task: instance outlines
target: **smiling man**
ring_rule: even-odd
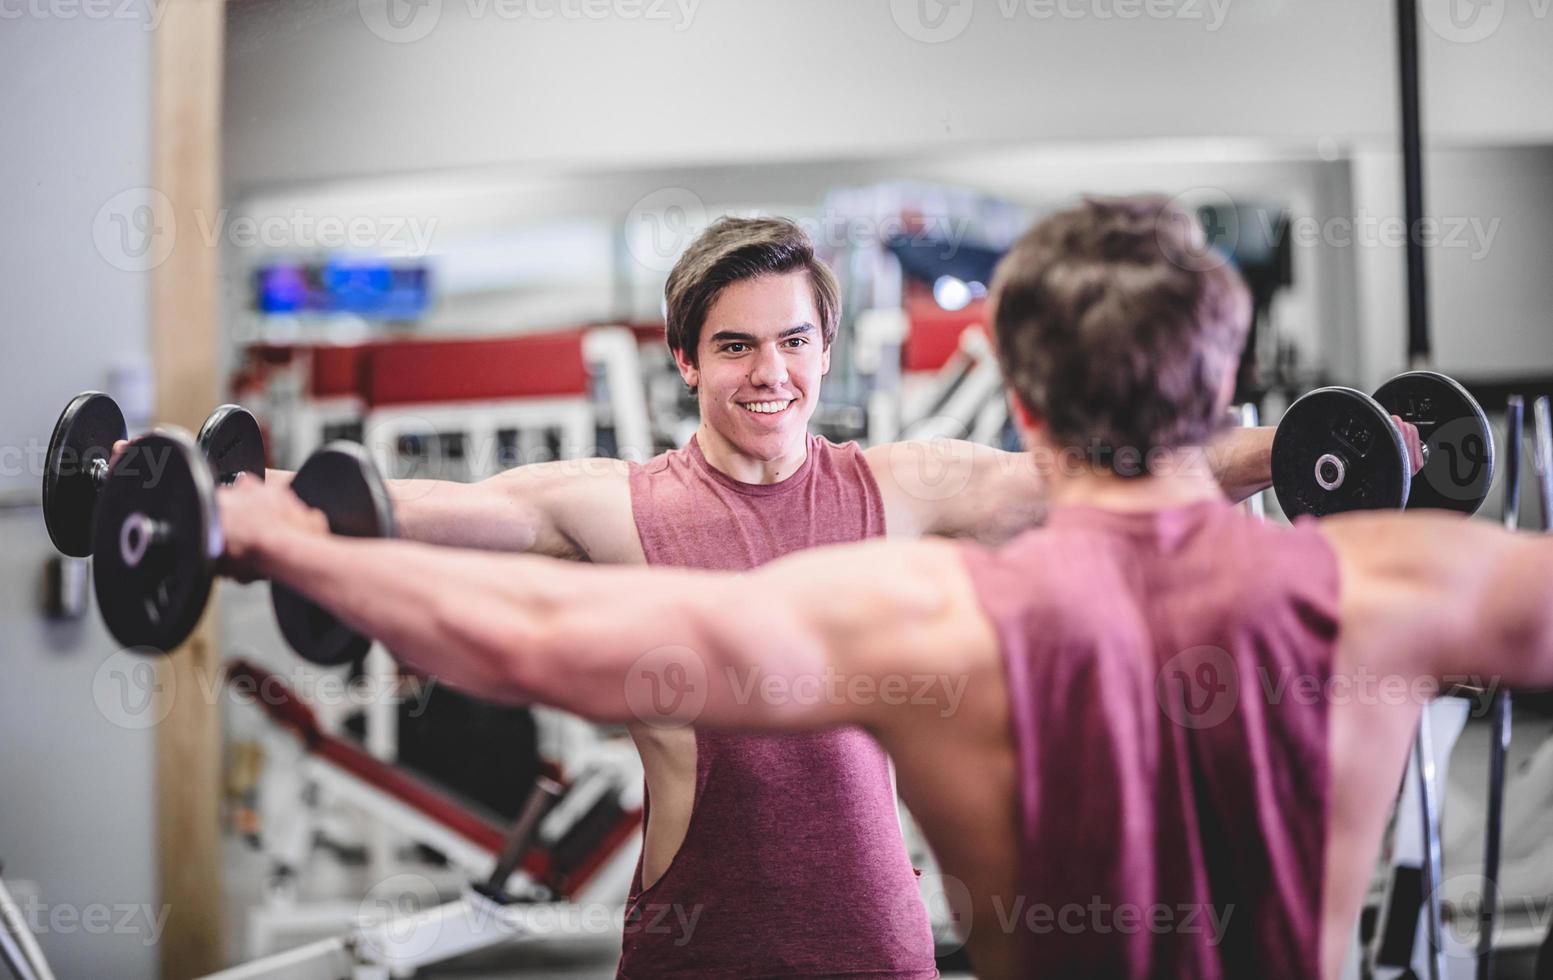
[[[476,484],[421,480],[389,482],[400,536],[422,542],[484,549],[525,551],[593,562],[746,571],[801,549],[881,537],[948,536],[998,543],[1037,521],[1044,509],[1041,481],[1029,457],[962,442],[838,445],[808,433],[841,316],[840,287],[801,229],[789,220],[723,218],[702,233],[673,267],[666,286],[667,340],[683,379],[697,395],[701,424],[688,444],[640,465],[596,458],[523,466]],[[802,735],[732,735],[693,728],[631,725],[646,773],[648,812],[620,967],[621,977],[866,976],[877,979],[936,976],[931,933],[900,833],[887,759],[857,728]],[[1230,431],[1208,456],[1213,477],[1231,499],[1240,499],[1270,483],[1270,428]],[[647,906],[692,908],[701,917],[690,941],[639,926]]]

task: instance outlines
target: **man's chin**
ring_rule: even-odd
[[[755,434],[741,433],[739,437],[730,441],[739,452],[747,457],[765,462],[777,461],[789,456],[803,448],[807,430],[802,426],[790,425],[776,431]]]

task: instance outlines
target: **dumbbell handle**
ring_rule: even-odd
[[[506,881],[518,867],[530,849],[540,820],[553,804],[564,792],[564,786],[547,777],[541,775],[536,780],[517,821],[509,833],[503,851],[485,884],[485,893],[493,897],[502,894]]]

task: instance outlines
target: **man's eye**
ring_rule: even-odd
[[[724,352],[741,353],[745,351],[748,345],[741,343],[731,343],[724,346]]]
[[[797,337],[789,338],[787,342],[794,347],[802,346],[808,343],[807,338]]]

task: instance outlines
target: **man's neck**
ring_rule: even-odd
[[[807,435],[803,434],[789,451],[776,459],[768,460],[752,457],[740,451],[704,422],[699,426],[695,437],[701,452],[709,465],[735,481],[758,485],[779,483],[793,475],[805,463],[807,452]]]
[[[1060,467],[1048,475],[1049,500],[1053,506],[1074,505],[1092,506],[1117,511],[1147,511],[1168,509],[1208,500],[1225,500],[1224,491],[1205,466],[1191,464],[1202,457],[1200,451],[1185,450],[1174,457],[1178,465],[1157,467],[1152,475],[1124,479],[1109,470],[1085,466],[1066,469]]]

